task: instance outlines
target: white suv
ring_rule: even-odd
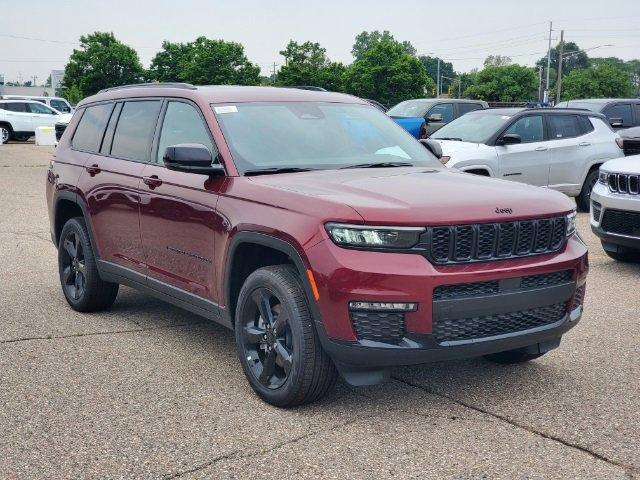
[[[0,100],[16,100],[37,101],[46,105],[56,110],[61,113],[74,113],[75,109],[67,100],[61,97],[33,96],[7,95],[0,96]]]
[[[605,252],[611,257],[620,261],[631,261],[640,259],[640,155],[635,155],[607,162],[601,166],[598,181],[592,192],[591,199],[591,224],[593,232],[600,238]]]
[[[37,101],[5,100],[0,100],[0,143],[5,143],[10,140],[25,141],[34,135],[37,127],[46,126],[55,127],[56,123],[68,123],[71,118],[71,114],[64,114]]]
[[[558,109],[523,109],[510,108],[482,110],[470,112],[444,126],[430,137],[440,142],[443,152],[442,162],[448,166],[472,173],[501,178],[554,189],[576,198],[577,205],[584,211],[589,210],[589,195],[598,178],[598,167],[607,160],[623,156],[622,140],[611,128],[602,114],[582,110]]]

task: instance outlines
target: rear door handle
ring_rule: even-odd
[[[588,142],[582,142],[578,144],[580,145],[579,146],[583,147],[592,145]]]
[[[156,175],[152,175],[150,176],[141,178],[146,185],[148,185],[150,189],[153,189],[159,186],[163,183],[161,179]]]
[[[90,166],[88,166],[86,167],[86,171],[92,176],[93,176],[101,172],[101,169],[100,169],[98,164],[94,164]]]
[[[535,148],[535,151],[541,152],[549,150],[548,149],[548,147],[544,146],[540,146]]]

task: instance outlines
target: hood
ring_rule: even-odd
[[[253,182],[265,186],[352,207],[360,214],[366,223],[396,225],[429,225],[503,221],[512,219],[541,217],[569,212],[574,208],[572,202],[561,193],[518,183],[477,176],[443,168],[399,167],[401,168],[330,170],[252,177]],[[496,209],[510,209],[512,214],[496,213]]]
[[[602,171],[617,173],[623,173],[640,174],[640,155],[633,155],[631,156],[621,157],[621,158],[610,160],[606,162],[600,167]]]
[[[620,136],[621,137],[625,139],[640,139],[640,127],[631,127],[631,128],[620,130],[617,132]]]
[[[57,123],[67,124],[70,122],[73,115],[74,114],[68,113],[62,113],[58,115],[58,121]]]
[[[482,143],[476,143],[460,141],[432,139],[440,143],[443,153],[442,155],[451,157],[450,163],[447,164],[450,166],[457,161],[482,158],[487,158],[487,154],[491,156],[495,155],[495,148]]]

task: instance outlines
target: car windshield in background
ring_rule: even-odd
[[[332,169],[356,166],[394,166],[405,165],[441,167],[440,163],[418,142],[388,117],[372,106],[368,105],[317,102],[255,102],[232,105],[212,105],[213,110],[220,125],[237,167],[241,173],[281,169],[299,170]]]
[[[563,102],[557,105],[556,108],[569,108],[582,109],[589,110],[594,112],[598,112],[602,109],[603,103],[590,102],[570,101],[568,102]]]
[[[445,125],[430,136],[434,139],[453,140],[476,143],[484,143],[512,117],[510,115],[495,113],[490,113],[490,111],[485,111],[481,112],[471,112],[460,117]]]
[[[399,103],[387,111],[387,115],[394,117],[424,117],[428,109],[433,102],[422,100],[410,100]]]

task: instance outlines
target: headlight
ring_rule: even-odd
[[[403,227],[388,227],[366,226],[330,223],[326,225],[326,230],[333,241],[341,246],[389,249],[407,249],[413,247],[418,243],[420,235],[425,231],[425,228]]]
[[[608,174],[607,172],[600,171],[599,173],[598,182],[605,185],[607,184],[607,180]]]
[[[566,235],[568,237],[576,233],[576,212],[575,210],[566,216],[567,220],[567,224]]]

